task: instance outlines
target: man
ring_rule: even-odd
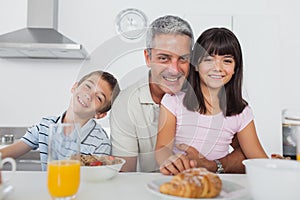
[[[167,15],[159,18],[154,21],[147,32],[146,43],[146,48],[144,51],[145,60],[147,65],[150,69],[149,74],[146,78],[130,86],[121,92],[112,107],[110,119],[112,148],[112,155],[124,158],[126,162],[121,171],[134,171],[153,172],[159,170],[159,166],[157,166],[154,156],[158,123],[159,105],[162,98],[165,93],[175,93],[179,91],[185,82],[189,69],[190,54],[193,43],[193,33],[189,24],[179,17]],[[193,148],[183,144],[178,147],[185,151],[187,154],[176,157],[176,162],[171,163],[175,165],[188,162],[189,167],[205,167],[214,172],[244,172],[244,168],[241,162],[245,157],[238,146],[238,142],[233,142],[234,151],[224,158],[219,161],[209,161]],[[173,174],[162,167],[161,172],[165,174]]]

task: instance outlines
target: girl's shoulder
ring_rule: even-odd
[[[249,105],[246,105],[245,107],[240,114],[235,115],[235,117],[236,117],[240,120],[242,121],[246,119],[251,120],[255,117],[254,116],[252,109]]]
[[[181,92],[174,94],[165,94],[161,101],[161,105],[162,105],[167,108],[167,109],[173,113],[175,113],[177,109],[182,107],[183,101],[183,100],[185,93]]]
[[[172,94],[166,93],[163,98],[168,99],[174,99],[181,100],[181,102],[185,95],[185,92],[181,91],[175,94]]]
[[[253,113],[252,108],[248,105],[246,105],[241,114],[243,113],[244,114],[249,114],[253,115]]]

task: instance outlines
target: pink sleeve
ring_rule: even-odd
[[[165,94],[162,99],[161,104],[162,105],[166,107],[172,114],[176,116],[177,111],[183,106],[182,103],[185,93],[181,92],[180,92],[175,95]]]
[[[173,96],[169,94],[165,94],[162,99],[161,101],[161,105],[162,105],[168,109],[174,116],[176,112],[176,98]]]
[[[237,131],[238,132],[242,131],[254,118],[254,116],[251,108],[249,107],[251,106],[246,106],[242,112],[238,116],[239,128]]]

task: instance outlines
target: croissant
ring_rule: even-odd
[[[166,194],[180,197],[195,198],[212,198],[217,196],[220,194],[222,187],[222,182],[218,175],[214,173],[210,172],[204,168],[193,168],[184,171],[174,176],[169,182],[163,183],[160,187],[160,192]]]

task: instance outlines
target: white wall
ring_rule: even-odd
[[[258,131],[263,144],[268,152],[281,152],[280,110],[284,108],[300,108],[300,92],[298,92],[298,75],[300,71],[297,67],[298,52],[300,52],[300,28],[296,20],[300,18],[300,14],[297,9],[297,0],[288,0],[284,1],[278,0],[253,0],[248,2],[237,0],[218,1],[214,0],[210,1],[202,0],[193,1],[165,0],[142,1],[138,0],[122,1],[113,0],[109,2],[94,0],[59,0],[59,31],[73,40],[83,44],[86,49],[91,55],[91,59],[87,61],[69,60],[21,59],[0,59],[0,89],[1,93],[0,114],[0,126],[29,126],[38,122],[43,115],[56,115],[65,110],[69,102],[70,88],[76,79],[87,71],[94,70],[89,66],[106,68],[117,76],[125,86],[133,78],[124,71],[134,71],[139,73],[145,69],[142,51],[144,44],[143,40],[137,43],[122,43],[116,32],[114,21],[117,14],[122,10],[129,7],[137,8],[143,11],[151,21],[157,17],[166,14],[174,14],[190,20],[197,37],[202,30],[203,24],[198,23],[197,16],[225,16],[234,16],[233,19],[242,19],[242,21],[233,20],[233,30],[237,33],[245,53],[245,87],[250,103],[254,109]],[[27,0],[0,0],[0,35],[26,26]],[[251,40],[251,37],[259,37],[260,30],[266,31],[263,36],[268,38],[268,46],[273,38],[274,44],[279,46],[280,54],[275,53],[273,46],[268,47]],[[128,52],[113,61],[109,60],[122,51],[121,45],[131,46],[136,51]],[[270,31],[262,26],[270,21]],[[266,16],[268,22],[260,21],[260,16]],[[245,24],[249,17],[253,18],[247,24]],[[239,27],[249,27],[249,29],[237,28]],[[263,48],[255,49],[256,45]],[[273,30],[280,35],[274,35]],[[203,26],[210,26],[210,23]]]

